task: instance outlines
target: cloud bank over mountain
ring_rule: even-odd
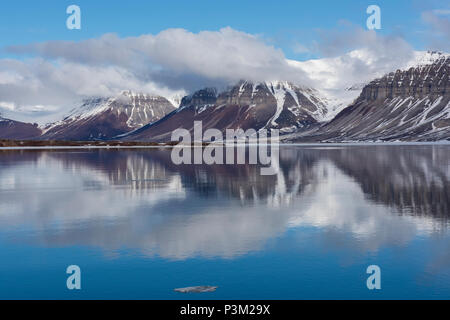
[[[41,122],[49,117],[65,112],[72,107],[74,102],[88,96],[113,96],[125,89],[168,97],[181,96],[205,86],[222,88],[243,79],[254,81],[282,80],[327,91],[338,96],[346,87],[372,79],[385,73],[406,66],[415,56],[413,48],[400,36],[386,36],[349,25],[344,31],[322,32],[317,47],[325,58],[300,62],[287,59],[283,51],[268,43],[263,36],[246,33],[229,27],[214,31],[203,31],[195,33],[182,29],[168,29],[156,34],[146,34],[135,37],[120,37],[115,34],[105,34],[101,37],[80,41],[52,41],[11,46],[3,49],[16,58],[0,59],[0,111],[7,115],[14,114],[16,118]]]

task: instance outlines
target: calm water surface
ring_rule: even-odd
[[[161,149],[0,151],[0,298],[123,299],[407,299],[450,298],[450,145],[379,146],[281,147],[276,176],[261,176],[258,166],[244,165],[201,166],[175,166],[170,159],[170,149]],[[66,287],[66,266],[77,264],[82,268],[82,291],[69,291]],[[371,291],[366,288],[366,267],[372,264],[380,265],[382,272],[382,290]],[[174,288],[197,285],[220,286],[215,293],[185,294],[173,292]]]

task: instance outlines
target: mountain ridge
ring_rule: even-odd
[[[155,96],[124,90],[116,97],[96,97],[84,100],[82,105],[72,110],[63,120],[45,126],[41,139],[94,140],[106,140],[118,135],[134,130],[145,125],[150,122],[158,120],[175,108],[168,100],[160,96]]]
[[[204,128],[215,128],[223,131],[229,128],[234,129],[241,128],[245,130],[252,128],[256,130],[274,128],[279,129],[283,132],[289,132],[308,127],[319,123],[327,112],[326,106],[322,99],[314,89],[295,85],[286,81],[256,82],[242,80],[220,92],[215,88],[205,88],[197,91],[190,95],[183,98],[179,108],[158,121],[120,137],[126,140],[134,139],[138,141],[146,140],[153,141],[168,141],[173,130],[183,128],[192,131],[194,121],[202,121]]]
[[[317,129],[294,138],[293,141],[312,140],[332,142],[355,141],[425,141],[450,140],[450,56],[442,56],[433,63],[412,67],[407,70],[398,70],[372,81],[364,87],[360,95],[355,102],[340,112],[334,119]]]
[[[284,141],[302,142],[391,141],[410,141],[416,139],[422,141],[448,140],[450,135],[449,75],[450,54],[431,51],[423,54],[417,54],[408,68],[391,72],[367,82],[359,82],[345,88],[351,95],[360,94],[344,109],[331,98],[324,96],[320,90],[286,81],[255,81],[242,80],[221,90],[206,87],[183,97],[167,98],[124,90],[119,95],[112,97],[91,97],[67,114],[62,120],[51,123],[35,130],[36,125],[17,121],[6,127],[3,120],[3,136],[18,139],[23,136],[11,129],[15,123],[15,128],[28,128],[28,136],[34,139],[51,140],[112,140],[168,142],[174,129],[183,128],[192,131],[194,121],[203,121],[204,129],[215,128],[223,131],[228,128],[237,129],[279,129]],[[170,101],[179,101],[179,108],[175,107]]]

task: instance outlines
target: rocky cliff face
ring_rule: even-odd
[[[302,87],[291,84],[293,83],[276,81],[271,82],[253,83],[244,80],[239,85],[235,86],[219,95],[216,104],[219,105],[235,105],[256,107],[257,115],[262,119],[267,118],[266,128],[288,129],[292,130],[320,122],[327,111],[326,105],[320,97],[318,92],[310,88]]]
[[[438,60],[431,64],[427,65],[420,65],[416,67],[412,67],[408,70],[404,71],[398,70],[373,81],[363,88],[359,100],[365,100],[369,101],[391,99],[398,97],[422,98],[427,96],[434,97],[442,96],[449,92],[450,83],[448,80],[449,76],[449,72],[450,57],[441,56]]]
[[[200,90],[189,96],[183,98],[179,109],[169,114],[158,122],[150,124],[127,135],[124,139],[133,140],[169,141],[172,131],[178,128],[193,129],[194,121],[202,121],[204,130],[208,128],[215,128],[223,131],[228,128],[236,129],[240,128],[246,130],[251,128],[257,130],[264,128],[274,128],[279,129],[283,132],[290,132],[311,127],[319,123],[327,112],[326,105],[315,90],[301,87],[285,82],[270,82],[254,83],[246,81],[242,81],[220,93],[215,89],[209,88]]]
[[[427,141],[450,140],[450,56],[442,55],[431,64],[413,67],[407,70],[393,72],[371,82],[363,88],[361,95],[354,103],[339,113],[333,120],[314,131],[300,136],[297,140],[334,141]]]
[[[114,137],[128,132],[160,119],[176,108],[165,98],[158,96],[153,96],[142,94],[138,94],[128,91],[124,91],[119,96],[111,98],[93,98],[85,100],[81,106],[75,109],[66,117],[61,121],[48,125],[45,129],[41,139],[68,140],[95,140],[110,139]]]
[[[122,139],[130,141],[148,141],[169,142],[174,129],[183,128],[193,131],[194,121],[202,121],[203,129],[214,128],[223,131],[227,129],[279,129],[284,141],[315,142],[377,141],[427,141],[450,140],[450,55],[441,53],[425,54],[425,59],[415,60],[413,66],[406,70],[398,70],[365,84],[356,84],[345,90],[360,93],[359,97],[335,116],[340,108],[333,108],[333,102],[314,89],[282,81],[258,82],[242,81],[220,92],[214,88],[205,88],[181,99],[172,97],[171,101],[181,102],[177,110],[166,98],[124,91],[119,96],[108,98],[92,98],[87,100],[62,120],[44,127],[42,136],[40,129],[31,124],[5,122],[0,125],[0,136],[12,139],[34,138],[60,140],[101,140]]]
[[[217,100],[217,89],[215,88],[206,88],[197,91],[193,94],[188,96],[183,97],[181,100],[180,107],[196,106],[199,107],[207,106],[211,106],[215,104]]]

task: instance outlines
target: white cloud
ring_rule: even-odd
[[[193,33],[183,29],[167,29],[155,35],[151,34],[121,38],[114,34],[106,34],[98,38],[78,42],[68,41],[54,41],[7,47],[8,52],[18,55],[24,54],[34,57],[25,60],[11,59],[0,59],[0,100],[13,106],[16,112],[35,110],[35,106],[52,106],[40,112],[27,113],[36,118],[39,114],[60,112],[72,108],[75,101],[87,96],[105,96],[114,95],[125,89],[163,95],[169,98],[182,95],[205,86],[223,87],[242,79],[257,81],[283,80],[342,94],[343,89],[356,83],[364,82],[401,67],[414,56],[412,48],[400,37],[382,35],[349,25],[342,30],[321,32],[321,41],[317,43],[315,48],[325,59],[298,62],[286,59],[282,50],[266,43],[263,38],[227,27],[216,31],[204,31]],[[313,49],[298,45],[298,50],[304,51]]]
[[[2,100],[13,104],[19,108],[30,105],[58,105],[62,106],[71,104],[80,97],[96,95],[112,95],[126,89],[163,95],[170,98],[174,95],[181,95],[204,86],[224,86],[242,79],[257,81],[283,79],[303,83],[308,81],[302,70],[290,66],[281,50],[267,44],[259,37],[229,28],[224,28],[218,31],[205,31],[194,33],[181,29],[168,29],[156,35],[149,34],[136,37],[121,38],[113,34],[106,34],[99,38],[79,42],[65,41],[53,41],[6,48],[11,53],[32,55],[36,57],[25,61],[10,59],[0,60],[0,94]]]
[[[167,29],[156,35],[147,34],[137,37],[120,38],[113,34],[107,34],[97,39],[92,39],[80,42],[56,41],[20,46],[12,46],[8,48],[9,52],[16,53],[29,53],[36,54],[47,59],[60,59],[69,62],[93,66],[114,66],[123,68],[142,78],[150,76],[166,83],[170,87],[177,85],[165,73],[178,76],[189,76],[194,75],[200,79],[217,80],[221,82],[236,81],[244,78],[251,80],[275,80],[288,73],[287,77],[302,81],[301,73],[290,68],[282,51],[267,44],[257,36],[235,30],[229,27],[214,31],[203,31],[196,34],[183,29]]]

